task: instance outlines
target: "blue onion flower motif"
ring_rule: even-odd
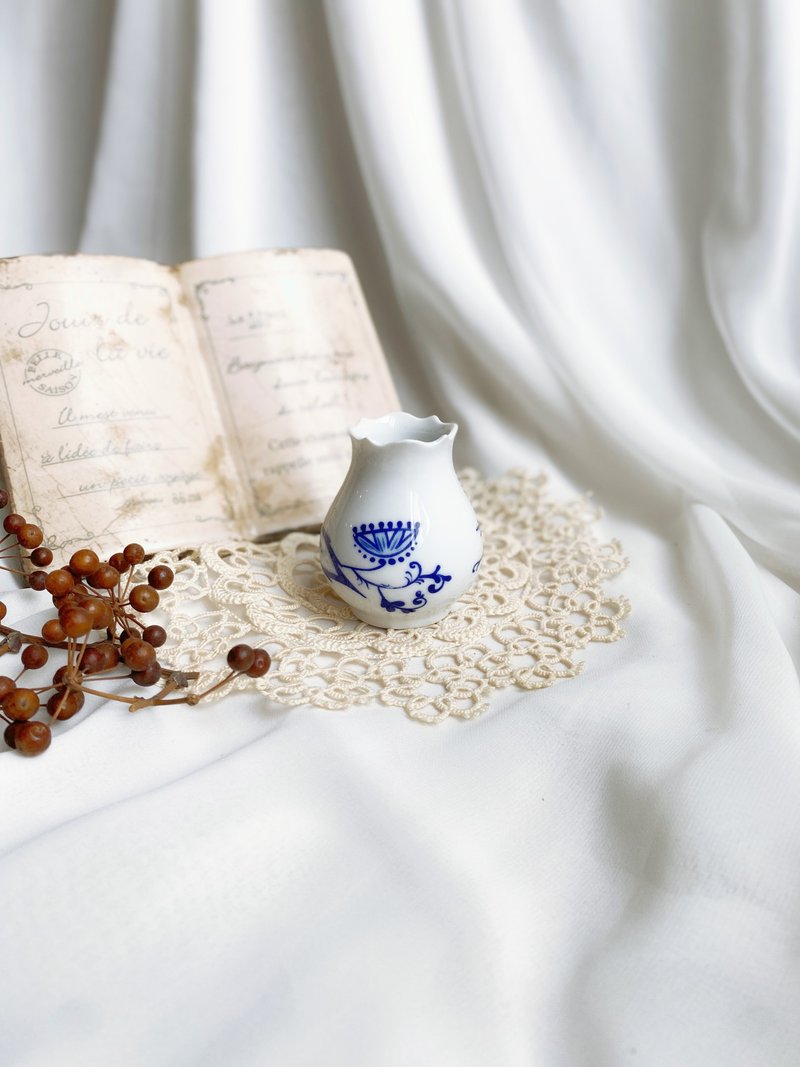
[[[390,564],[403,562],[412,552],[418,536],[420,524],[409,521],[383,522],[364,524],[352,527],[353,539],[360,554],[373,562],[381,561]]]
[[[403,521],[391,522],[382,521],[377,523],[362,523],[351,527],[353,540],[359,555],[366,558],[370,563],[356,564],[343,562],[337,555],[330,537],[324,526],[321,531],[322,549],[321,561],[323,571],[330,581],[342,584],[363,599],[370,599],[371,591],[377,591],[379,606],[389,613],[411,614],[426,606],[429,596],[441,592],[452,576],[443,572],[440,564],[426,571],[419,562],[410,558],[416,546],[420,530],[420,522]],[[401,575],[388,568],[407,561]]]

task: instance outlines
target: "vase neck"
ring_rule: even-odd
[[[453,470],[453,441],[451,437],[443,437],[436,441],[423,444],[414,440],[400,440],[382,444],[377,444],[366,438],[359,439],[354,437],[352,441],[352,461],[354,467],[385,471],[414,470],[437,470],[442,471]]]
[[[400,448],[407,450],[411,453],[417,452],[421,453],[452,450],[452,443],[458,428],[456,424],[443,422],[436,416],[421,418],[405,412],[393,412],[377,418],[363,418],[349,430],[354,449],[364,446],[377,452],[394,451]]]

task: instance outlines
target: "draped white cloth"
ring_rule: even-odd
[[[592,488],[632,560],[620,586],[634,602],[625,642],[591,651],[583,677],[532,695],[507,691],[481,720],[426,729],[378,707],[339,715],[308,708],[288,712],[242,696],[204,709],[167,708],[132,716],[112,704],[83,716],[37,761],[0,751],[0,960],[0,1061],[5,1065],[99,1064],[652,1065],[796,1065],[800,1046],[800,604],[800,302],[800,6],[778,0],[581,0],[568,4],[514,0],[116,0],[0,2],[0,254],[83,249],[174,260],[248,247],[330,245],[353,254],[406,406],[460,421],[462,458],[491,473],[518,463],[548,470],[567,490]],[[28,593],[9,593],[9,616],[25,610]]]

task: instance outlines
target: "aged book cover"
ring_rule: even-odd
[[[13,508],[43,526],[47,543],[61,558],[85,543],[109,552],[134,539],[152,549],[233,537],[253,538],[320,521],[347,469],[350,451],[346,428],[363,415],[377,415],[400,406],[352,264],[344,253],[324,249],[237,253],[168,267],[143,260],[103,256],[30,256],[0,261],[0,432],[5,480]]]

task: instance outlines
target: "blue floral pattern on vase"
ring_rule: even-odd
[[[416,546],[421,523],[397,520],[358,524],[352,527],[353,542],[358,554],[367,561],[362,566],[343,563],[336,554],[330,537],[323,526],[322,537],[331,565],[331,569],[322,564],[326,577],[347,587],[366,599],[370,590],[377,590],[379,606],[388,612],[399,611],[404,614],[411,614],[428,603],[428,596],[440,592],[451,579],[451,575],[443,573],[439,563],[430,572],[424,572],[421,564],[411,558]],[[398,581],[397,565],[407,563],[402,572],[402,581]],[[396,568],[390,574],[386,571],[391,567]]]
[[[411,553],[416,542],[420,525],[419,521],[413,524],[408,520],[404,525],[401,520],[395,524],[391,522],[363,523],[353,528],[354,543],[360,554],[370,561],[385,560],[390,564],[404,561]]]

